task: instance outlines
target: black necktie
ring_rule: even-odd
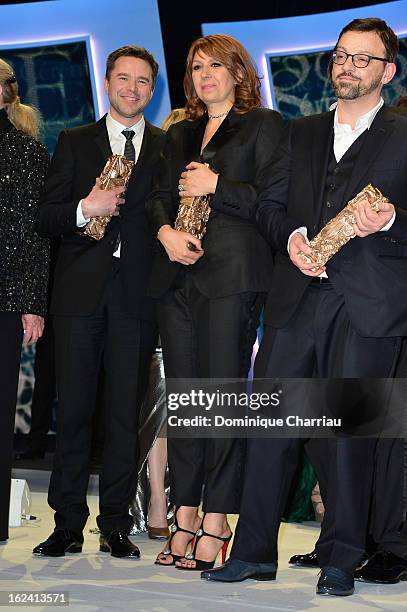
[[[124,156],[131,161],[135,162],[135,149],[132,140],[135,133],[133,130],[123,130],[122,133],[125,137],[126,141],[124,149]],[[120,244],[121,240],[120,235],[120,231],[117,237],[115,246],[114,251],[116,251]]]
[[[126,141],[124,149],[124,156],[128,159],[134,162],[135,162],[135,149],[132,140],[134,136],[135,132],[132,130],[123,130],[122,133],[126,139]]]

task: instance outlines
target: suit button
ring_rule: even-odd
[[[336,185],[335,184],[331,184],[329,188],[331,189],[329,190],[333,190],[332,191],[336,189]]]
[[[331,202],[328,201],[326,204],[328,208],[329,208],[333,206]]]
[[[339,168],[335,168],[333,172],[335,173],[333,174],[339,174],[340,170]]]

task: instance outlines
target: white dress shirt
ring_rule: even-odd
[[[377,105],[369,111],[357,119],[354,130],[349,124],[339,123],[337,107],[337,102],[331,105],[329,110],[335,110],[334,121],[334,142],[333,146],[335,158],[338,163],[343,156],[356,140],[365,130],[370,128],[376,115],[383,105],[385,100],[381,97]],[[293,231],[288,238],[287,249],[289,250],[290,241],[294,233],[300,232],[307,240],[307,228],[304,226]],[[388,231],[394,223],[396,214],[394,213],[391,219],[380,231]],[[326,272],[322,272],[319,276],[323,277],[327,277]]]
[[[122,133],[123,130],[132,130],[135,132],[132,140],[135,151],[135,163],[137,163],[141,148],[145,126],[145,121],[143,115],[137,123],[129,127],[123,125],[116,120],[108,113],[106,117],[106,126],[110,144],[113,154],[123,155],[126,139]],[[76,215],[77,227],[83,227],[91,220],[85,218],[82,211],[82,199],[78,205]],[[120,243],[117,249],[113,254],[113,256],[120,258]]]

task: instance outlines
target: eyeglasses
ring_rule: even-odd
[[[335,64],[340,65],[345,64],[348,58],[351,57],[353,65],[358,68],[363,68],[367,67],[372,59],[386,62],[390,61],[388,59],[372,56],[365,54],[357,53],[359,54],[349,54],[343,51],[336,51],[332,53],[332,60]]]

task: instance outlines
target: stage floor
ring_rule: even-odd
[[[280,531],[280,568],[276,582],[257,582],[250,580],[233,585],[213,584],[200,580],[199,572],[182,572],[172,568],[161,568],[152,564],[163,544],[149,540],[145,535],[132,538],[142,551],[141,560],[119,560],[98,551],[98,536],[86,530],[84,550],[81,555],[70,555],[60,558],[36,558],[30,553],[33,547],[48,536],[53,528],[52,513],[46,502],[46,485],[50,473],[18,470],[13,476],[27,479],[32,493],[32,512],[39,520],[29,522],[26,526],[12,529],[9,543],[0,547],[0,591],[34,591],[51,593],[62,591],[69,593],[69,611],[91,612],[99,610],[133,610],[139,612],[220,612],[226,610],[233,612],[264,610],[274,611],[326,610],[332,612],[393,610],[407,610],[407,582],[386,586],[379,586],[357,583],[356,595],[345,598],[324,598],[314,594],[318,571],[289,568],[287,561],[292,554],[310,551],[318,534],[318,528],[315,523],[283,525]],[[93,476],[90,489],[89,502],[91,513],[86,529],[94,527],[98,501],[96,494],[97,478]],[[62,607],[51,606],[35,606],[37,610],[60,610]]]

